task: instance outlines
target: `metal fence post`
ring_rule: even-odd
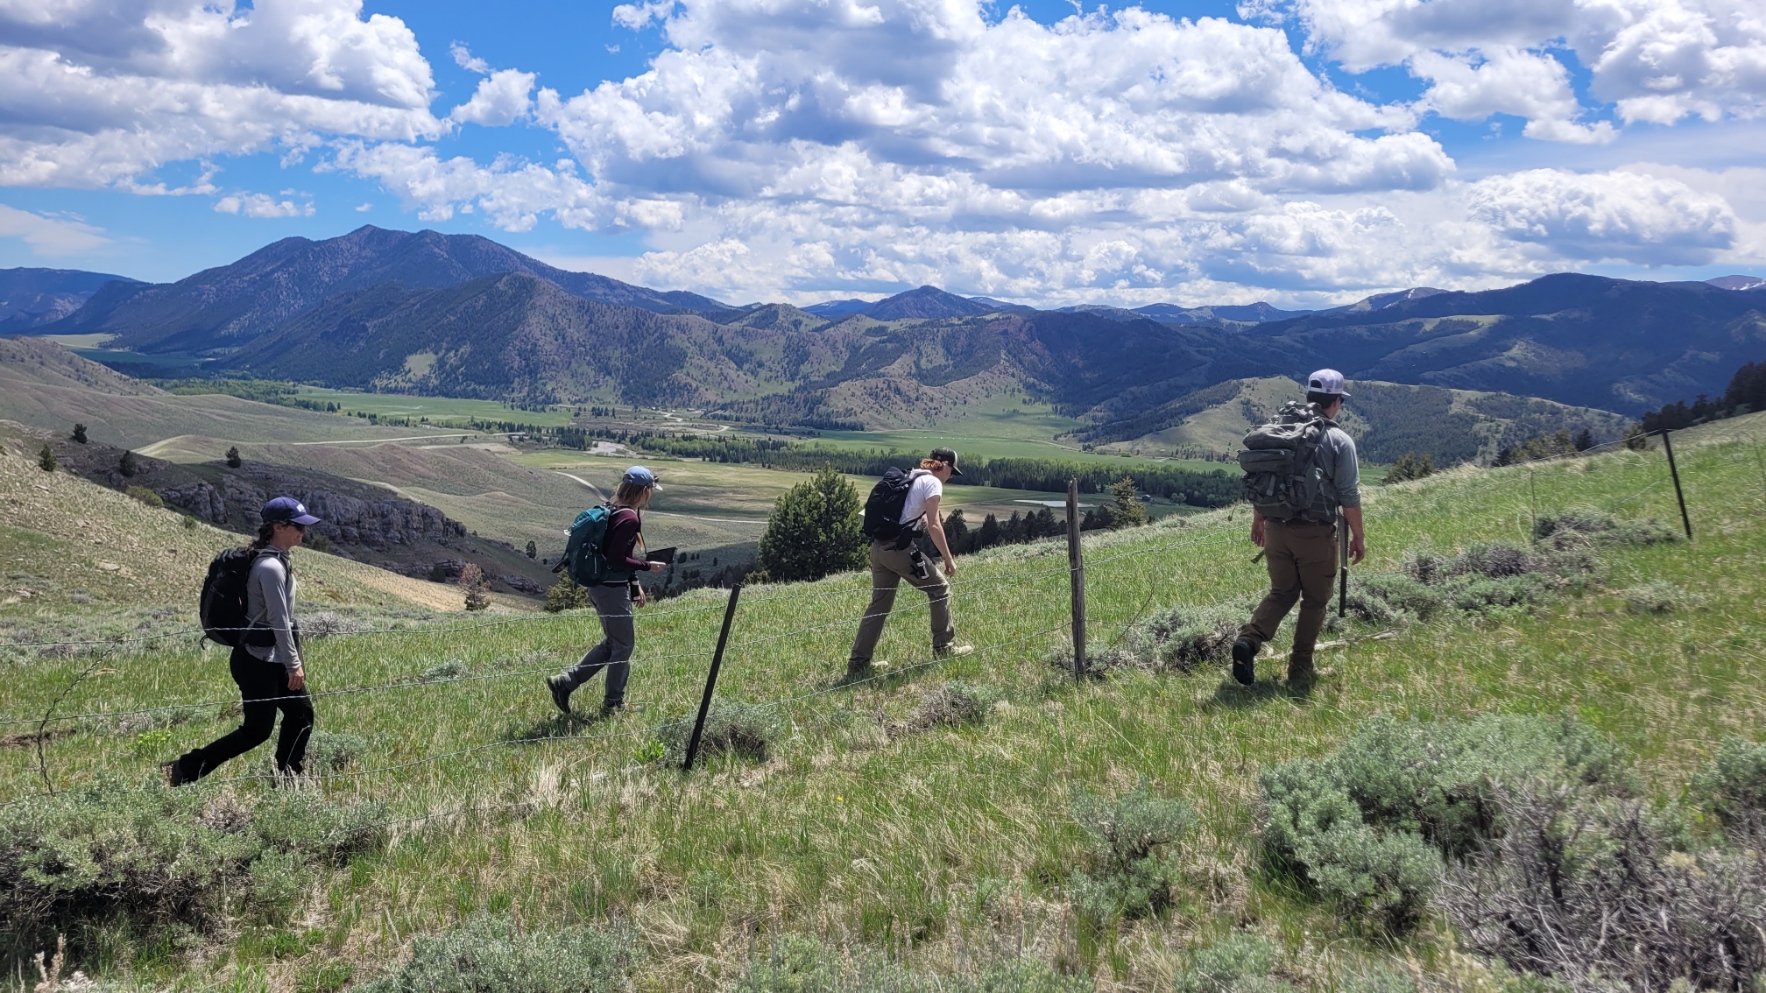
[[[1347,583],[1349,566],[1349,531],[1346,518],[1339,513],[1338,531],[1339,545],[1339,562],[1340,566],[1339,579],[1339,619],[1345,618],[1346,614]]]
[[[731,589],[713,659],[707,678],[693,731],[691,735],[682,771],[690,771],[693,767],[714,693],[742,584],[737,583]]]
[[[1080,537],[1080,520],[1078,514],[1078,499],[1077,478],[1069,480],[1066,505],[1071,594],[1072,637],[1074,656],[1074,679],[1082,679],[1085,671],[1086,645],[1086,630],[1083,553]]]
[[[1691,527],[1677,466],[1670,439],[1670,430],[1664,427],[1660,432],[1668,460],[1686,536],[1690,542],[1693,537],[1693,532]]]

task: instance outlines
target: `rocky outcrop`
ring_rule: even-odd
[[[411,545],[423,540],[445,545],[466,535],[466,527],[431,506],[395,496],[367,499],[304,485],[301,480],[277,473],[273,468],[252,466],[249,471],[225,477],[227,502],[240,509],[244,520],[254,530],[261,521],[256,510],[273,495],[292,496],[304,503],[310,512],[322,520],[313,530],[335,543],[384,551],[395,545]]]

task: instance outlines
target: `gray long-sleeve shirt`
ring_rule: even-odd
[[[1333,507],[1353,508],[1360,507],[1358,458],[1355,443],[1345,431],[1334,421],[1327,419],[1324,434],[1315,455],[1323,472],[1321,491]]]
[[[294,606],[296,582],[289,565],[287,552],[273,547],[262,549],[252,566],[247,583],[247,608],[249,625],[254,628],[268,628],[276,637],[274,646],[247,646],[247,652],[263,661],[281,663],[290,674],[301,668],[299,649],[293,634]]]

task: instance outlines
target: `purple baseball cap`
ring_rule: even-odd
[[[304,504],[292,497],[281,496],[271,499],[263,505],[260,511],[261,519],[267,522],[281,521],[306,526],[319,523],[320,519],[309,514]]]
[[[1310,375],[1308,382],[1308,389],[1313,392],[1338,395],[1346,399],[1352,396],[1345,390],[1345,380],[1341,373],[1333,369],[1319,369]]]

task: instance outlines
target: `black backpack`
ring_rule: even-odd
[[[878,541],[892,541],[900,538],[904,527],[900,520],[910,490],[918,472],[891,467],[873,488],[867,499],[864,511],[863,533],[869,538]]]
[[[1280,520],[1300,518],[1325,522],[1334,521],[1334,513],[1321,488],[1322,469],[1316,455],[1327,428],[1325,419],[1311,406],[1294,400],[1285,404],[1271,421],[1251,430],[1244,438],[1245,448],[1237,456],[1244,473],[1240,494],[1266,518]]]
[[[201,589],[199,605],[200,620],[206,637],[218,643],[231,647],[243,646],[249,624],[247,602],[247,582],[258,552],[247,546],[228,549],[217,554],[211,562]]]

